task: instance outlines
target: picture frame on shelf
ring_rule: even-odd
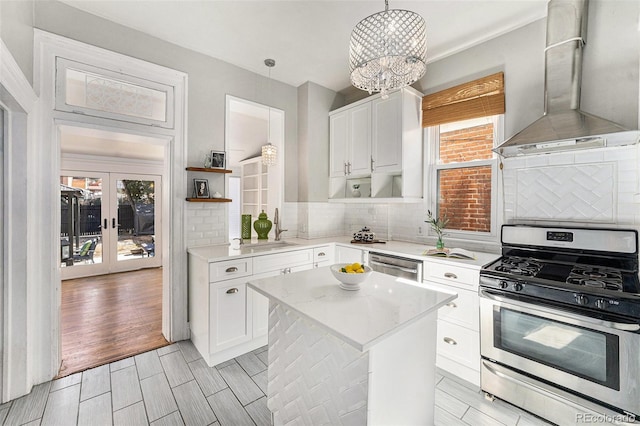
[[[211,151],[210,155],[211,159],[211,168],[220,169],[225,169],[226,163],[226,156],[224,151]]]
[[[209,186],[208,181],[207,179],[199,179],[195,178],[194,181],[194,193],[196,198],[210,198]]]

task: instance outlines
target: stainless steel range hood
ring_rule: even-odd
[[[588,0],[549,0],[548,7],[545,58],[545,115],[493,150],[504,157],[521,155],[545,153],[564,150],[637,143],[638,132],[630,131],[617,123],[580,111],[580,96],[582,69],[582,57],[586,36]]]

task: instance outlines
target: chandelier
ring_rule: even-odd
[[[383,98],[388,97],[388,91],[401,88],[415,82],[424,75],[426,68],[426,25],[424,19],[418,14],[410,11],[397,9],[388,10],[388,0],[385,0],[385,10],[369,16],[358,23],[352,32],[350,41],[349,54],[350,82],[356,87],[371,93],[380,92]]]
[[[268,121],[267,136],[267,144],[262,146],[261,151],[261,156],[263,165],[272,166],[276,165],[277,157],[277,148],[270,143],[270,129],[271,107],[269,107]],[[264,62],[269,70],[269,80],[268,95],[270,98],[271,68],[275,66],[275,60],[271,59],[265,59]]]

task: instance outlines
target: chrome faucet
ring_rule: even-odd
[[[274,218],[273,222],[275,226],[275,241],[280,241],[280,235],[282,232],[289,231],[286,229],[281,229],[280,225],[280,221],[278,208],[276,208],[275,211]]]

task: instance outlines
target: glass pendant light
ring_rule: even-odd
[[[270,144],[270,115],[271,107],[269,106],[268,124],[267,137],[267,144],[261,147],[261,151],[262,163],[268,166],[272,166],[276,165],[277,159],[277,146]],[[271,74],[271,68],[275,66],[275,60],[271,59],[265,59],[264,62],[269,70],[269,78],[268,93],[270,98]]]

